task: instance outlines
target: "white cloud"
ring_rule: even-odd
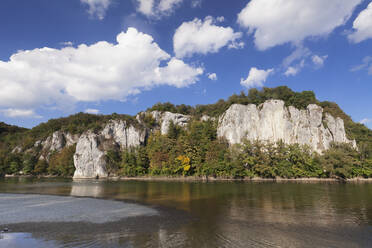
[[[241,42],[232,41],[228,46],[229,49],[240,49],[244,48],[245,44],[244,42],[240,41]]]
[[[371,1],[366,9],[362,11],[354,21],[353,23],[353,27],[354,31],[350,34],[348,36],[349,40],[355,43],[358,43],[362,41],[367,39],[372,38],[372,3]]]
[[[272,74],[275,71],[272,69],[264,70],[260,70],[255,67],[252,67],[249,72],[248,76],[246,79],[242,78],[240,84],[248,88],[255,87],[261,87],[264,85],[262,84],[266,82],[268,76]]]
[[[294,76],[298,74],[304,67],[305,65],[305,61],[312,53],[309,49],[300,45],[301,46],[297,46],[295,50],[288,56],[283,60],[282,65],[283,66],[285,70],[284,75],[288,77],[289,76]]]
[[[202,3],[202,0],[192,0],[191,2],[191,6],[192,8],[201,7]]]
[[[33,109],[23,109],[7,108],[9,109],[1,110],[1,111],[5,116],[13,118],[41,118],[41,116],[36,114]]]
[[[298,67],[294,67],[290,66],[285,72],[284,74],[288,77],[289,76],[293,76],[297,75],[297,74],[300,70],[300,68]]]
[[[286,67],[290,66],[292,64],[297,61],[302,61],[311,55],[313,53],[307,48],[302,46],[298,46],[292,53],[283,60],[283,66]]]
[[[272,47],[290,42],[294,44],[298,44],[308,37],[316,37],[328,35],[337,27],[345,24],[352,14],[354,9],[362,0],[304,0],[251,0],[246,6],[238,15],[238,23],[243,27],[248,28],[249,32],[254,33],[255,45],[260,50],[265,50]]]
[[[371,123],[372,121],[372,119],[364,118],[366,119],[362,119],[360,122],[360,123],[365,125]]]
[[[63,46],[73,46],[73,42],[69,41],[65,41],[67,42],[61,42],[59,43]]]
[[[321,68],[324,64],[325,61],[328,57],[328,55],[320,56],[312,53],[308,48],[304,47],[300,45],[296,47],[296,48],[292,53],[283,60],[282,65],[285,71],[284,74],[286,76],[294,76],[298,74],[305,66],[306,65],[313,65],[314,68],[317,69]]]
[[[95,115],[99,114],[100,111],[97,109],[93,109],[89,108],[87,109],[83,112],[91,114],[97,114]]]
[[[180,58],[190,56],[197,53],[201,54],[214,53],[218,52],[222,47],[231,45],[237,43],[237,39],[238,39],[243,35],[239,32],[235,32],[231,27],[224,27],[215,25],[215,21],[213,17],[207,16],[204,21],[196,18],[192,21],[182,23],[180,27],[178,27],[174,35],[173,40],[174,49],[176,56]],[[235,45],[230,48],[238,47],[240,45]]]
[[[315,55],[314,54],[311,58],[314,65],[318,68],[322,67],[324,65],[324,61],[328,58],[328,55],[321,56]]]
[[[44,106],[48,107],[55,106],[61,107],[78,102],[91,102],[109,100],[125,100],[127,96],[136,94],[144,90],[148,90],[156,86],[165,85],[177,87],[185,87],[198,81],[198,76],[203,73],[203,69],[190,66],[178,59],[173,58],[156,44],[151,36],[140,32],[133,28],[129,28],[128,30],[117,35],[117,43],[110,43],[103,41],[90,45],[82,44],[76,47],[65,47],[61,49],[45,48],[17,52],[11,56],[9,61],[0,61],[0,108],[33,109]]]
[[[372,75],[372,58],[371,56],[367,56],[363,58],[362,63],[362,64],[354,66],[349,70],[352,72],[354,72],[362,70],[367,70],[369,75]]]
[[[219,22],[224,22],[225,20],[224,16],[220,16],[216,18],[216,21]]]
[[[138,4],[137,9],[137,11],[148,17],[155,18],[160,18],[163,16],[168,15],[174,12],[175,9],[180,6],[183,1],[184,0],[136,0],[137,4]]]
[[[112,0],[80,0],[81,2],[82,3],[88,5],[88,12],[91,16],[95,16],[99,19],[101,20],[104,19],[106,12],[111,3]]]
[[[209,79],[213,81],[216,81],[218,78],[216,73],[209,73],[208,76]]]
[[[158,9],[161,12],[167,12],[174,9],[175,7],[181,3],[182,3],[183,0],[162,0],[159,2]]]
[[[145,15],[149,16],[153,14],[153,10],[154,0],[137,0],[138,4],[138,6],[137,11]]]

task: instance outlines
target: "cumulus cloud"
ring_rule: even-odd
[[[203,73],[203,69],[199,67],[193,67],[176,58],[173,58],[156,44],[151,36],[137,31],[135,28],[128,28],[127,32],[122,32],[117,35],[116,43],[101,41],[91,45],[82,44],[76,47],[65,47],[61,49],[45,48],[17,52],[10,57],[9,61],[0,61],[0,108],[33,109],[43,106],[55,106],[59,107],[78,102],[91,102],[109,100],[125,100],[127,96],[136,94],[144,90],[148,90],[156,86],[165,85],[181,88],[192,84],[198,81],[198,76]]]
[[[36,114],[33,109],[23,109],[7,108],[9,109],[1,110],[0,110],[5,116],[13,118],[41,118],[41,116]]]
[[[87,108],[89,109],[87,109],[83,112],[91,114],[97,114],[95,115],[99,114],[100,111],[97,109]]]
[[[111,3],[112,0],[80,0],[82,4],[88,5],[88,12],[91,16],[95,16],[99,19],[101,20],[104,19],[106,12]]]
[[[263,70],[257,69],[256,67],[252,67],[249,72],[248,76],[246,79],[242,78],[240,84],[248,88],[257,87],[262,87],[263,85],[266,81],[268,76],[272,74],[274,71],[273,69]]]
[[[350,70],[352,72],[354,72],[362,70],[367,70],[369,75],[372,75],[372,58],[371,56],[367,56],[363,58],[362,63],[363,64],[353,66]]]
[[[202,20],[196,18],[192,21],[182,23],[180,27],[178,27],[175,33],[173,38],[174,52],[178,58],[187,57],[197,53],[201,54],[214,53],[218,52],[222,47],[227,46],[231,48],[238,48],[244,45],[237,41],[242,35],[240,32],[236,32],[230,27],[224,27],[215,25],[216,22],[214,18],[209,16]]]
[[[238,15],[238,23],[243,27],[247,28],[249,32],[254,34],[255,45],[260,50],[265,50],[272,47],[290,42],[294,44],[298,44],[308,37],[316,37],[328,35],[337,27],[345,24],[352,14],[354,9],[363,0],[333,0],[331,1],[317,0],[251,0]]]
[[[313,55],[311,58],[314,65],[318,68],[322,67],[324,65],[324,61],[328,58],[328,55],[321,56],[317,55]]]
[[[184,0],[136,0],[137,2],[137,11],[148,17],[156,18],[160,18],[163,16],[168,15],[174,12],[175,9],[180,6],[183,1]]]
[[[209,79],[213,81],[215,81],[219,78],[217,78],[217,74],[215,73],[209,73],[208,76]]]
[[[367,39],[372,38],[372,3],[371,1],[366,9],[362,11],[354,21],[353,24],[353,30],[354,30],[350,35],[349,33],[348,37],[351,42],[358,43]]]

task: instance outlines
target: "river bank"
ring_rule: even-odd
[[[196,181],[207,182],[230,181],[253,182],[275,182],[279,183],[292,182],[302,182],[306,183],[317,182],[331,182],[354,183],[372,183],[372,178],[364,178],[360,177],[347,179],[341,178],[314,178],[316,177],[308,178],[283,178],[279,177],[273,178],[263,178],[257,177],[249,178],[251,177],[241,178],[215,177],[211,177],[201,176],[203,177],[195,176],[143,176],[131,177],[115,176],[111,176],[111,177],[95,179],[96,180],[101,180],[124,181],[184,181],[189,182]],[[10,175],[8,174],[3,177],[8,178],[60,178],[59,176],[49,175],[40,175],[36,176],[32,175]],[[63,177],[68,178],[75,180],[92,180],[95,178],[81,178]]]

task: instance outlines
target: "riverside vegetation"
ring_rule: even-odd
[[[344,113],[336,103],[318,101],[312,91],[296,92],[284,86],[274,88],[252,89],[246,94],[233,95],[226,100],[219,100],[216,104],[191,106],[166,103],[157,103],[147,111],[166,111],[190,115],[191,119],[185,127],[181,127],[171,122],[166,135],[162,134],[158,131],[151,132],[145,144],[123,150],[112,148],[105,151],[108,174],[113,175],[134,177],[137,176],[207,176],[225,178],[243,178],[250,177],[273,178],[277,177],[288,178],[306,178],[310,177],[325,178],[339,178],[372,177],[372,131],[362,124],[353,122],[351,118]],[[354,149],[348,144],[332,144],[331,148],[320,154],[311,151],[310,147],[295,144],[287,145],[280,141],[275,143],[266,143],[246,140],[240,144],[228,145],[227,141],[217,137],[217,118],[233,104],[260,104],[270,99],[276,99],[283,100],[287,106],[293,106],[299,109],[304,109],[310,104],[320,105],[324,110],[332,115],[343,119],[347,136],[351,140],[356,140],[358,149]],[[95,115],[80,113],[68,117],[50,120],[31,129],[27,129],[0,123],[0,174],[54,175],[59,176],[72,176],[75,170],[73,158],[76,146],[66,146],[60,151],[51,153],[49,159],[39,159],[39,148],[35,148],[35,142],[45,138],[60,130],[75,134],[80,134],[88,130],[96,131],[101,130],[104,124],[113,119],[124,120],[135,125],[136,121],[134,117],[116,114],[108,115]],[[156,122],[150,115],[146,115],[144,121],[147,128],[153,129]],[[199,121],[202,115],[213,117],[206,121]]]

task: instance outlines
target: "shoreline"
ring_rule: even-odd
[[[308,183],[327,182],[350,183],[372,183],[372,178],[362,178],[360,177],[347,179],[339,178],[279,178],[281,177],[273,178],[261,178],[257,177],[251,178],[234,178],[214,177],[210,177],[202,176],[204,177],[192,176],[183,177],[181,176],[143,176],[131,177],[115,176],[104,178],[94,179],[96,178],[84,178],[62,177],[50,175],[37,176],[29,175],[5,175],[4,178],[36,178],[40,179],[47,178],[60,178],[71,179],[75,181],[94,180],[122,181],[167,181],[190,182],[274,182],[278,183],[293,182],[301,182]]]

